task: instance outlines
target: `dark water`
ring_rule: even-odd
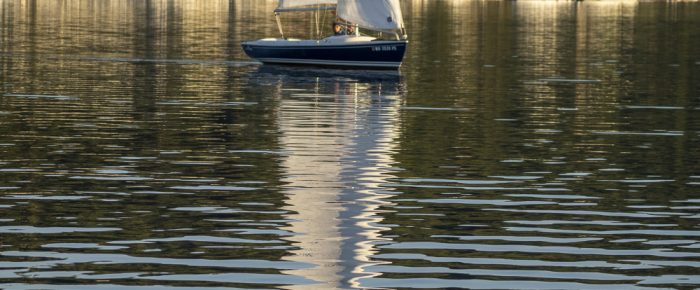
[[[307,69],[262,66],[246,58],[239,46],[240,41],[276,35],[272,1],[164,1],[116,0],[0,1],[0,289],[187,289],[273,288],[296,289],[370,288],[576,289],[691,289],[700,287],[700,7],[698,2],[518,1],[415,0],[402,2],[411,42],[401,73]]]

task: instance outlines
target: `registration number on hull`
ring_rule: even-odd
[[[393,45],[384,45],[380,46],[372,46],[371,48],[373,52],[388,51],[397,51],[397,46]]]

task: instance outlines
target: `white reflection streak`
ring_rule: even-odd
[[[360,280],[379,276],[381,273],[370,272],[366,271],[367,267],[380,264],[385,264],[389,262],[375,262],[370,258],[377,253],[376,247],[378,242],[391,239],[382,237],[382,232],[390,229],[380,225],[384,218],[377,214],[382,206],[391,205],[391,202],[386,201],[390,194],[385,193],[387,189],[381,186],[387,183],[389,178],[395,177],[390,173],[394,161],[390,154],[396,151],[396,141],[398,137],[398,108],[399,102],[392,102],[393,106],[381,107],[379,114],[380,121],[373,123],[378,125],[376,138],[372,139],[373,151],[363,151],[368,156],[364,159],[373,164],[360,168],[362,178],[358,178],[358,193],[363,197],[359,200],[364,208],[352,219],[357,221],[355,225],[361,229],[359,240],[355,245],[355,260],[360,263],[353,269],[353,274],[362,276],[350,278],[350,285],[354,288],[363,288]]]
[[[379,225],[383,218],[377,214],[389,195],[382,186],[391,177],[390,172],[393,161],[390,154],[395,151],[399,102],[393,97],[381,96],[381,89],[363,84],[337,82],[334,100],[309,98],[307,93],[304,98],[284,97],[281,101],[278,123],[281,133],[280,144],[289,154],[283,163],[287,197],[287,209],[296,213],[288,218],[293,220],[287,230],[298,234],[289,238],[299,247],[288,260],[317,264],[315,268],[285,271],[289,274],[319,281],[317,285],[288,286],[289,289],[304,289],[361,288],[361,279],[381,275],[365,271],[367,266],[379,264],[371,261],[371,257],[376,251],[376,243],[386,239],[381,237],[381,232],[388,228]]]
[[[283,163],[285,170],[283,181],[287,183],[286,188],[288,210],[297,213],[288,217],[292,220],[288,230],[297,234],[289,238],[300,249],[291,251],[294,256],[288,258],[289,260],[317,264],[315,268],[287,271],[288,274],[302,276],[322,283],[322,284],[298,286],[290,285],[290,289],[302,288],[307,289],[316,288],[320,289],[337,288],[340,280],[337,260],[340,255],[341,236],[338,227],[339,222],[338,215],[340,209],[337,202],[341,186],[339,179],[342,144],[347,143],[342,127],[324,125],[338,123],[333,108],[323,108],[327,105],[312,99],[297,100],[283,97],[280,103],[279,124],[281,135],[280,143],[288,154]]]

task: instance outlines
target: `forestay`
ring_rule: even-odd
[[[336,0],[279,0],[278,7],[274,10],[277,12],[288,11],[313,10],[321,8],[334,8],[338,1]]]
[[[403,20],[399,0],[337,0],[337,13],[339,17],[349,22],[354,23],[364,28],[380,31],[388,31],[393,32],[404,28]]]

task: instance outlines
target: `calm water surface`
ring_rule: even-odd
[[[272,1],[0,0],[0,289],[325,289],[342,288],[606,289],[692,289],[700,287],[700,23],[700,3],[671,2],[402,0],[411,43],[400,73],[263,66],[246,58],[239,46],[240,41],[276,35]],[[292,19],[295,34],[308,31],[305,21]]]

